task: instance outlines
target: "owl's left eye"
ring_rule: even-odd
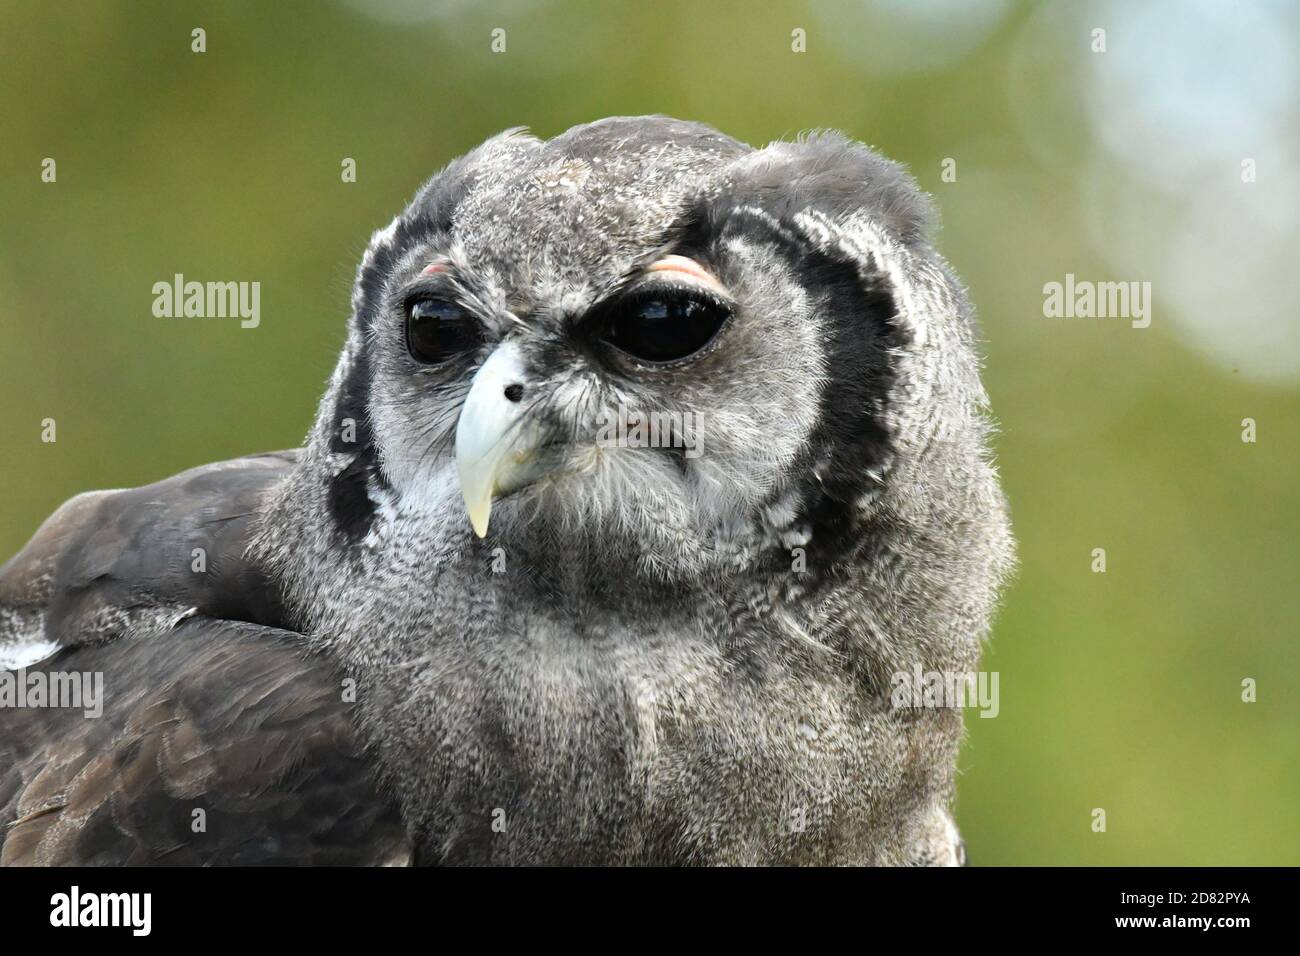
[[[411,355],[419,361],[426,363],[442,363],[458,354],[471,350],[479,344],[478,328],[472,317],[459,305],[444,300],[422,299],[409,305],[406,326],[407,346]]]
[[[687,358],[699,352],[713,340],[730,316],[730,309],[719,299],[691,290],[651,290],[629,296],[615,307],[607,327],[606,341],[635,358],[652,363],[668,363]]]

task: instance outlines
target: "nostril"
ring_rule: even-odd
[[[504,392],[505,397],[510,401],[516,403],[520,402],[524,394],[524,387],[522,384],[514,383],[505,387]]]

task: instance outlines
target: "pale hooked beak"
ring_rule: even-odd
[[[546,434],[527,414],[530,403],[521,355],[515,343],[504,343],[493,352],[474,377],[457,425],[455,452],[461,490],[474,531],[481,539],[486,534],[494,496],[507,493],[530,483],[548,469],[541,453]]]

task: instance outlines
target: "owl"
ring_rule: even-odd
[[[1014,547],[994,465],[974,322],[961,285],[930,242],[930,207],[905,170],[834,132],[753,148],[700,124],[656,116],[602,119],[544,141],[517,129],[495,136],[440,171],[367,247],[357,273],[344,347],[303,448],[203,466],[140,489],[82,494],[63,505],[0,571],[0,650],[10,682],[102,674],[102,716],[66,706],[0,708],[0,862],[48,864],[958,864],[964,855],[951,810],[962,710],[898,702],[897,675],[974,672]]]

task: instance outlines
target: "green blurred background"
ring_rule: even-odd
[[[1294,5],[1192,2],[1035,4],[996,0],[831,1],[811,4],[471,2],[327,0],[319,3],[0,2],[0,483],[0,559],[15,551],[53,508],[80,490],[141,484],[201,462],[300,443],[341,341],[354,265],[372,230],[387,223],[428,175],[493,132],[523,124],[544,137],[603,115],[660,112],[705,121],[756,145],[818,127],[837,127],[907,164],[942,209],[941,248],[967,283],[984,325],[988,385],[1001,426],[997,456],[1012,505],[1022,562],[985,659],[1002,676],[999,717],[969,716],[957,815],[976,864],[1294,864],[1300,861],[1297,663],[1300,358],[1300,172],[1296,50],[1300,25]],[[261,324],[153,318],[151,285],[179,271],[189,278],[262,282]],[[1077,278],[1154,283],[1153,324],[1043,317],[1043,284]],[[1258,680],[1258,702],[1241,702],[1241,680]],[[207,52],[191,53],[192,28],[206,29]],[[57,160],[57,183],[40,181],[43,158]],[[44,418],[57,420],[57,443],[40,442]],[[1091,572],[1093,548],[1106,548],[1107,573]],[[1092,832],[1092,808],[1106,809],[1107,832]],[[345,157],[357,160],[357,182],[340,181]],[[506,29],[506,53],[489,49],[495,27]],[[1240,440],[1246,417],[1257,421],[1258,442]],[[806,53],[792,51],[794,29],[806,31]],[[1106,29],[1106,52],[1094,52],[1094,28]],[[956,160],[956,181],[940,177],[946,158]],[[1244,159],[1255,160],[1255,182],[1243,182]]]

